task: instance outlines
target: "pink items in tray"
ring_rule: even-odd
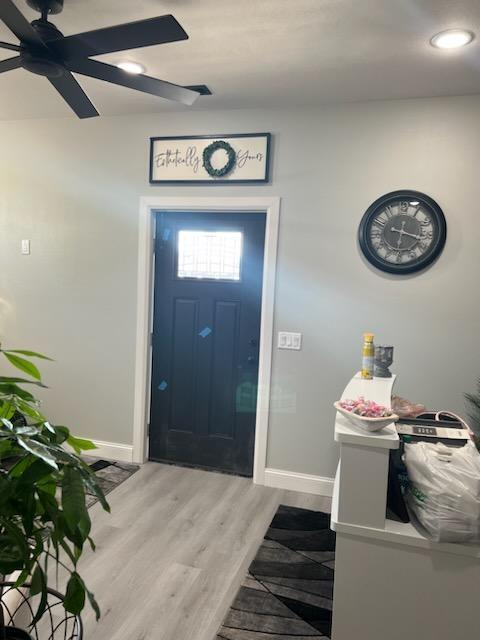
[[[380,418],[392,416],[392,411],[381,405],[371,400],[367,400],[362,396],[357,399],[358,400],[349,399],[338,402],[342,408],[356,415],[369,418]]]

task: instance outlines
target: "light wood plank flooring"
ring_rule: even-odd
[[[148,463],[108,496],[112,509],[112,515],[105,514],[99,504],[92,506],[93,535],[98,547],[95,554],[88,552],[82,560],[80,570],[88,585],[99,599],[103,615],[98,625],[89,609],[84,612],[85,640],[212,640],[244,577],[278,505],[286,504],[330,512],[330,499],[257,486],[249,479],[153,463]]]

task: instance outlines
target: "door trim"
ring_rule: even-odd
[[[154,214],[159,211],[180,212],[246,212],[254,211],[266,213],[266,222],[259,358],[257,405],[253,481],[258,484],[265,484],[265,476],[269,415],[272,353],[273,347],[273,320],[280,203],[280,197],[199,197],[153,197],[140,198],[139,221],[136,351],[135,360],[133,462],[144,463],[148,458],[148,436],[147,425],[150,406],[150,383],[152,356],[150,337],[153,326],[154,252]]]

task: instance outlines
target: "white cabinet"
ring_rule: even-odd
[[[389,453],[400,445],[393,425],[377,433],[366,433],[338,413],[335,425],[335,439],[340,445],[340,460],[335,481],[332,511],[332,528],[337,532],[337,538],[332,640],[472,640],[480,635],[478,620],[475,614],[480,602],[480,547],[472,545],[440,544],[431,542],[412,526],[386,519],[386,506]],[[396,378],[364,380],[357,373],[345,389],[342,399],[364,396],[386,406],[390,406],[392,388]]]

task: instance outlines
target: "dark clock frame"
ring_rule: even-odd
[[[385,272],[399,275],[415,273],[423,270],[432,264],[442,252],[446,243],[447,227],[445,216],[440,206],[430,197],[423,193],[412,190],[399,190],[383,195],[370,205],[363,217],[360,224],[358,233],[359,245],[366,259],[375,267]],[[378,257],[371,244],[369,233],[370,226],[372,221],[387,204],[399,200],[415,200],[420,202],[431,214],[435,227],[433,242],[429,250],[415,262],[405,265],[389,263]]]

